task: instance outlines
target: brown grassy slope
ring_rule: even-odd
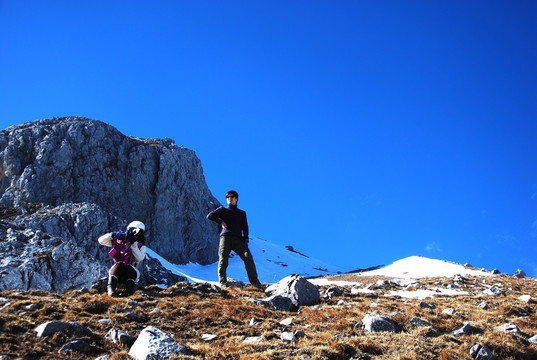
[[[468,351],[477,343],[490,347],[497,359],[537,359],[537,345],[529,343],[527,339],[537,334],[537,281],[533,279],[517,279],[505,276],[493,277],[468,277],[461,290],[471,291],[478,295],[444,296],[425,299],[438,305],[435,309],[419,307],[421,301],[385,296],[390,289],[378,289],[375,294],[352,295],[350,287],[344,288],[345,296],[328,299],[322,298],[318,307],[303,307],[297,312],[281,312],[255,305],[250,301],[250,297],[263,297],[264,293],[252,288],[233,288],[224,293],[205,293],[197,291],[192,284],[180,283],[168,289],[150,287],[139,291],[130,298],[111,298],[106,295],[92,291],[55,294],[39,291],[24,292],[8,291],[0,293],[10,304],[0,310],[0,354],[22,359],[93,358],[109,353],[112,359],[128,359],[128,346],[115,344],[103,338],[111,327],[116,327],[136,337],[144,327],[151,325],[169,334],[193,353],[192,359],[465,359],[472,359]],[[75,321],[93,331],[93,337],[59,333],[45,338],[36,338],[34,329],[40,324],[52,320]],[[363,330],[361,323],[364,315],[375,312],[391,317],[403,330],[398,333],[370,333]],[[85,339],[91,346],[91,353],[57,354],[61,346],[76,337]],[[451,283],[451,279],[436,278],[423,280],[412,288],[442,288]],[[505,334],[492,328],[509,322],[517,324],[522,335]],[[478,294],[489,285],[497,285],[507,295],[498,297],[483,297]],[[459,337],[452,335],[452,331],[460,329],[467,320],[476,330],[473,335]],[[280,339],[281,332],[303,330],[303,336],[297,338],[296,342],[286,343]],[[380,279],[346,275],[345,279],[373,286]],[[432,324],[436,329],[411,326],[410,319],[417,317]],[[263,341],[250,344],[242,343],[249,336],[261,336]],[[219,335],[215,341],[204,342],[201,337],[205,333]],[[517,297],[529,294],[535,299],[530,303],[521,302]],[[289,317],[295,318],[290,326],[281,325],[280,321]],[[31,311],[25,307],[32,304],[41,304],[40,308]],[[248,325],[252,317],[263,322],[258,325]],[[453,316],[441,312],[447,308],[454,308]],[[483,302],[488,303],[488,310],[477,306]],[[144,306],[129,305],[130,299]],[[98,322],[103,318],[111,319],[110,323]],[[5,305],[6,301],[0,301],[0,308]]]

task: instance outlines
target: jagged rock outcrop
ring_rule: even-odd
[[[95,203],[103,210],[127,222],[133,220],[143,221],[147,228],[148,246],[167,259],[176,263],[194,262],[206,265],[217,260],[218,236],[216,225],[205,219],[207,213],[219,205],[206,185],[201,164],[194,151],[178,146],[170,139],[145,139],[126,136],[113,127],[103,122],[84,118],[73,117],[42,120],[11,127],[0,132],[0,204],[21,209],[24,213],[33,204],[43,204],[55,207],[66,203]]]
[[[29,290],[38,289],[62,293],[66,291],[92,287],[97,279],[107,275],[108,268],[114,263],[108,255],[109,248],[99,245],[96,239],[109,228],[121,228],[121,220],[100,208],[98,205],[85,203],[77,204],[72,203],[53,207],[45,207],[41,209],[33,209],[33,213],[11,217],[3,215],[0,220],[0,252],[2,256],[0,263],[0,290],[14,289]],[[139,266],[141,273],[140,284],[144,286],[156,284],[173,285],[175,282],[185,280],[163,268],[159,261],[148,256]],[[3,211],[9,213],[9,209],[4,207]]]
[[[0,131],[0,254],[0,289],[40,289],[57,292],[90,287],[100,277],[105,276],[111,264],[107,248],[97,243],[97,238],[104,233],[123,229],[132,220],[142,220],[146,225],[147,246],[172,262],[179,263],[195,262],[206,265],[217,260],[218,236],[216,225],[205,218],[206,214],[219,204],[207,188],[200,163],[193,151],[178,146],[170,139],[142,139],[125,136],[113,127],[102,122],[83,118],[58,118],[27,123]],[[173,281],[157,260],[148,258],[142,271],[142,283],[165,283]],[[161,281],[164,275],[168,281]]]
[[[106,272],[106,252],[100,250],[95,238],[98,232],[114,222],[110,215],[103,211],[96,204],[68,204],[59,207],[39,210],[32,214],[22,215],[14,219],[0,219],[0,251],[2,258],[0,265],[0,290],[19,289],[23,290],[38,289],[59,292],[89,287],[93,281]]]

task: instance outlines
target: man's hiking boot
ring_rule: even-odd
[[[258,289],[262,291],[265,291],[266,287],[265,285],[260,282],[256,282],[251,285]]]
[[[222,290],[226,290],[230,288],[229,284],[226,282],[220,282],[219,285]]]

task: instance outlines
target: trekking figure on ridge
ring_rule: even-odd
[[[222,229],[220,233],[218,273],[220,286],[222,288],[228,288],[226,269],[227,271],[229,256],[232,249],[243,261],[247,272],[250,283],[257,288],[263,287],[258,278],[256,268],[253,257],[248,247],[248,241],[249,231],[246,212],[237,208],[238,197],[238,193],[232,189],[226,193],[227,208],[222,206],[208,213],[207,218],[221,225]]]
[[[145,259],[146,252],[145,239],[145,225],[139,221],[133,221],[127,227],[126,231],[113,232],[102,235],[97,241],[102,245],[112,247],[108,255],[114,259],[114,264],[109,271],[107,291],[109,296],[117,296],[116,288],[118,284],[125,284],[125,288],[127,296],[132,295],[136,289],[136,283],[140,277],[140,273],[136,266]]]

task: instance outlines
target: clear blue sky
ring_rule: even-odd
[[[169,138],[195,151],[201,160],[210,190],[222,203],[227,189],[236,189],[240,194],[239,206],[247,210],[252,234],[329,262],[360,267],[386,264],[411,255],[420,255],[513,273],[518,267],[537,277],[537,1],[496,1],[154,1],[0,0],[0,128],[56,116],[82,116],[107,122],[125,134],[140,137]]]

